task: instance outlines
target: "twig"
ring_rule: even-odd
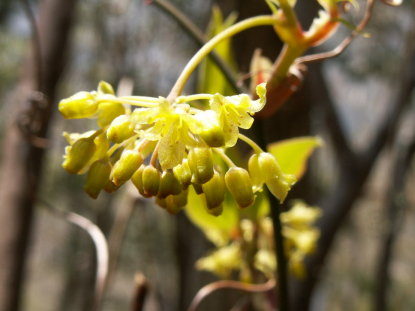
[[[321,269],[332,246],[335,236],[359,195],[373,167],[377,157],[388,141],[395,136],[397,126],[405,107],[410,104],[410,95],[413,91],[415,86],[415,43],[413,40],[413,36],[415,29],[408,31],[406,53],[405,57],[402,63],[402,72],[400,76],[400,82],[396,84],[399,87],[394,101],[389,106],[391,109],[376,131],[375,137],[366,150],[357,156],[357,160],[352,169],[343,167],[337,184],[331,192],[333,194],[320,204],[324,210],[323,217],[319,220],[319,225],[321,232],[317,250],[308,262],[307,267],[308,274],[305,280],[296,283],[296,292],[293,301],[297,303],[295,309],[301,310],[306,309],[313,289],[319,277]]]
[[[295,64],[303,64],[318,61],[324,60],[329,58],[333,58],[341,54],[351,43],[356,36],[359,35],[366,26],[370,20],[373,11],[375,0],[368,0],[364,16],[359,24],[351,34],[347,37],[335,48],[333,50],[321,53],[300,57],[296,59]]]
[[[386,205],[387,210],[386,220],[387,226],[381,250],[378,257],[379,259],[376,271],[376,289],[374,295],[374,301],[373,310],[380,311],[388,310],[387,295],[387,291],[390,286],[389,266],[392,259],[394,245],[402,226],[404,219],[404,214],[408,207],[405,197],[404,190],[407,177],[409,173],[409,167],[415,152],[415,136],[413,136],[412,141],[409,145],[402,148],[395,162],[393,171],[394,175],[391,181],[387,192]]]
[[[215,282],[208,284],[200,289],[197,293],[187,311],[196,311],[201,302],[208,296],[217,290],[222,289],[235,289],[250,292],[257,293],[269,291],[275,287],[276,283],[274,279],[269,279],[266,283],[260,284],[248,284],[236,281],[228,280],[223,280]]]
[[[156,5],[178,22],[178,23],[189,35],[199,46],[203,46],[207,41],[205,36],[198,26],[197,26],[185,15],[175,7],[169,2],[164,0],[152,0],[146,2]],[[217,53],[213,51],[209,56],[215,63],[222,72],[224,76],[228,81],[236,93],[243,93],[246,91],[238,84],[238,80],[235,76],[235,74],[232,70],[223,60]]]
[[[51,204],[44,200],[39,200],[39,202],[45,206],[49,211],[58,216],[86,231],[91,238],[95,246],[97,263],[95,284],[94,287],[94,293],[92,310],[97,311],[101,309],[101,303],[107,276],[108,274],[108,269],[109,255],[107,242],[104,235],[97,225],[93,223],[88,219],[78,214],[55,208]]]
[[[42,84],[43,78],[42,72],[43,68],[42,63],[41,48],[39,32],[37,22],[28,0],[21,0],[22,5],[25,13],[30,24],[31,32],[32,32],[31,37],[33,53],[34,60],[33,65],[34,63],[34,79],[36,82],[36,90],[42,90]]]
[[[355,164],[356,155],[353,149],[342,125],[341,119],[335,105],[334,99],[331,96],[324,77],[318,64],[313,67],[310,67],[309,73],[309,83],[311,84],[312,96],[313,96],[312,101],[318,103],[322,106],[326,126],[327,126],[333,147],[340,164],[346,166]]]
[[[144,307],[145,300],[149,289],[149,285],[146,278],[145,277],[142,273],[136,273],[134,280],[135,284],[135,291],[134,298],[132,306],[131,311],[142,311]]]

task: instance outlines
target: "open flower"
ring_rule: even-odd
[[[223,130],[226,147],[231,147],[235,145],[238,139],[239,132],[238,128],[249,129],[252,125],[254,120],[252,116],[255,113],[261,110],[265,104],[265,97],[266,93],[265,82],[257,86],[256,91],[259,98],[258,100],[251,100],[248,95],[244,94],[226,97],[220,94],[215,94],[210,101],[210,106],[212,110],[216,112],[220,126]]]

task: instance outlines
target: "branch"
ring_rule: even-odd
[[[389,191],[387,191],[386,202],[387,211],[386,220],[387,226],[381,249],[379,253],[375,279],[376,289],[374,295],[374,301],[373,310],[379,311],[383,311],[387,310],[387,290],[390,286],[389,271],[390,262],[392,260],[394,244],[402,227],[405,213],[408,207],[404,191],[406,180],[410,172],[409,168],[413,157],[415,153],[415,135],[409,145],[403,146],[394,164],[393,170],[394,174],[389,186]]]
[[[196,311],[200,304],[204,299],[215,291],[221,289],[235,289],[255,293],[265,292],[270,290],[274,288],[276,284],[274,279],[269,279],[266,283],[260,284],[249,284],[236,281],[228,280],[224,280],[215,282],[208,284],[200,289],[194,298],[188,310],[189,311]]]
[[[333,194],[320,204],[323,208],[324,212],[319,224],[321,235],[315,255],[311,257],[307,264],[308,274],[306,280],[296,282],[295,296],[293,300],[296,304],[295,310],[306,310],[313,289],[318,279],[327,256],[332,246],[336,234],[352,208],[354,203],[359,196],[380,152],[382,151],[389,139],[394,138],[397,126],[405,107],[410,104],[410,96],[415,86],[415,43],[413,39],[415,28],[408,35],[407,39],[408,45],[404,50],[408,52],[402,64],[402,73],[400,76],[401,80],[397,84],[399,87],[397,92],[396,99],[390,106],[390,111],[378,128],[372,144],[362,153],[357,156],[357,160],[352,169],[343,167],[337,185],[331,193]]]
[[[367,0],[367,3],[365,13],[361,21],[354,31],[339,44],[336,48],[331,51],[300,57],[295,61],[295,64],[303,64],[333,58],[341,54],[351,43],[356,36],[360,34],[370,21],[373,11],[375,0]]]
[[[34,88],[37,90],[42,90],[42,83],[43,79],[42,72],[42,59],[40,39],[38,26],[35,17],[28,0],[21,0],[21,3],[27,18],[30,24],[31,32],[31,38],[33,54],[34,72],[34,79],[36,87]]]
[[[136,273],[134,280],[135,286],[135,291],[134,298],[132,306],[131,311],[142,311],[144,307],[145,300],[149,289],[149,285],[144,275],[140,273]]]
[[[356,155],[342,126],[342,122],[328,88],[320,67],[321,66],[316,65],[314,67],[310,67],[309,76],[309,82],[311,86],[313,97],[312,101],[321,104],[324,114],[325,123],[328,129],[328,133],[330,136],[331,141],[340,164],[343,165],[349,166],[354,164],[356,159]]]
[[[92,310],[97,311],[101,309],[101,304],[108,272],[109,255],[107,242],[104,235],[98,226],[93,223],[88,219],[82,216],[72,212],[68,212],[60,209],[54,208],[51,204],[44,200],[39,200],[39,202],[45,206],[51,213],[77,226],[85,231],[89,235],[93,242],[95,247],[97,263],[95,284],[94,287],[94,293]]]

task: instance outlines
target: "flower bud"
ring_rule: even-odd
[[[263,176],[264,180],[266,180],[277,177],[279,178],[283,176],[283,173],[275,157],[269,153],[263,152],[258,155],[258,163],[260,170],[261,175]]]
[[[108,182],[111,171],[111,165],[106,157],[96,161],[92,164],[88,172],[87,179],[84,188],[88,195],[95,199],[97,198],[100,192],[105,186]]]
[[[157,196],[161,198],[165,198],[170,195],[178,195],[181,191],[182,193],[182,187],[180,183],[171,171],[164,171],[162,174],[160,181],[159,190]]]
[[[150,165],[151,166],[146,166],[143,171],[142,178],[144,194],[145,198],[146,197],[156,196],[158,192],[159,188],[160,180],[160,172],[154,167]]]
[[[182,208],[185,206],[186,206],[188,199],[188,189],[181,191],[180,193],[176,195],[172,195],[173,201],[175,205],[181,208]]]
[[[110,180],[108,180],[103,189],[104,191],[108,193],[112,193],[119,189],[119,187],[122,185],[116,185]]]
[[[202,184],[210,180],[214,173],[213,166],[213,162],[211,149],[207,148],[193,148],[189,151],[188,158],[188,163],[191,171],[193,175],[192,180],[193,183],[197,183]]]
[[[180,194],[174,195],[170,195],[165,198],[165,208],[168,212],[172,214],[176,214],[180,212],[187,203],[188,190],[184,190],[179,193]]]
[[[96,148],[93,138],[80,138],[74,142],[72,146],[68,146],[66,149],[66,153],[64,161],[62,167],[67,171],[74,174],[79,172],[88,162],[95,152]]]
[[[98,104],[95,99],[95,95],[88,92],[82,91],[84,92],[79,92],[68,98],[64,99],[59,102],[59,110],[63,117],[71,119],[78,118],[87,118],[92,116],[96,113],[98,108]]]
[[[112,141],[116,143],[120,143],[126,139],[134,135],[134,125],[131,121],[129,116],[125,115],[121,115],[117,117],[111,122],[111,123],[107,131],[107,138]]]
[[[227,187],[231,193],[238,205],[243,208],[252,205],[255,199],[255,197],[253,193],[252,184],[249,174],[245,169],[237,167],[231,167],[225,175],[225,182]]]
[[[248,168],[249,174],[253,183],[254,191],[255,192],[261,189],[264,182],[264,177],[261,172],[258,160],[259,156],[255,152],[250,158],[248,162]]]
[[[203,193],[203,189],[201,184],[193,183],[192,184],[194,189],[197,195],[199,195]]]
[[[117,117],[121,115],[125,114],[125,110],[124,106],[120,103],[107,102],[103,102],[99,104],[97,112],[98,112],[98,118],[97,122],[101,129],[108,125]]]
[[[276,177],[270,178],[266,181],[266,183],[267,187],[272,194],[279,199],[282,204],[291,188],[291,185],[284,180],[275,176]]]
[[[260,169],[261,174],[265,180],[265,182],[270,192],[279,199],[281,203],[284,201],[294,181],[289,175],[285,175],[282,171],[275,157],[269,153],[261,153],[258,157],[258,162]]]
[[[98,92],[98,93],[105,94],[109,94],[114,95],[115,93],[112,86],[108,83],[104,81],[100,81],[97,88]]]
[[[164,207],[169,213],[174,215],[178,213],[182,210],[182,207],[178,205],[176,205],[173,199],[173,195],[170,195],[164,199],[165,201],[165,207]]]
[[[202,185],[202,189],[205,195],[207,205],[208,209],[213,209],[219,206],[223,203],[225,196],[225,183],[222,175],[215,171],[213,176],[209,181]]]
[[[131,180],[135,186],[138,190],[140,194],[144,196],[145,191],[144,193],[143,180],[143,173],[145,166],[146,165],[141,165],[136,172],[132,175]]]
[[[174,167],[173,170],[174,175],[181,184],[183,189],[187,189],[188,187],[191,183],[192,174],[188,164],[188,160],[184,158],[182,163]]]
[[[210,214],[214,216],[220,216],[222,214],[223,210],[223,204],[220,204],[220,205],[213,208],[209,208],[208,207],[207,212]]]
[[[134,173],[140,166],[143,162],[143,157],[138,151],[134,150],[124,150],[119,160],[115,164],[112,171],[111,178],[115,185],[120,185],[124,183],[131,178]]]

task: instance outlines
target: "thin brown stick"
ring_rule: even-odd
[[[92,310],[97,311],[101,309],[101,304],[108,272],[109,253],[106,239],[100,228],[88,219],[78,214],[55,208],[51,204],[44,200],[39,200],[39,202],[45,206],[52,213],[77,226],[87,232],[94,244],[96,252],[97,267],[96,270],[96,277],[94,285],[94,293]]]
[[[40,38],[39,31],[35,16],[28,0],[21,0],[22,5],[27,18],[30,24],[32,48],[34,61],[34,79],[36,82],[36,90],[41,90],[42,88],[43,75],[42,74],[42,63]]]
[[[147,280],[145,276],[141,273],[136,273],[134,280],[135,284],[135,289],[134,298],[132,306],[131,311],[142,311],[144,307],[146,297],[149,289],[149,285]]]
[[[303,64],[312,62],[321,61],[329,58],[333,58],[343,53],[345,49],[349,46],[355,37],[360,34],[370,21],[373,11],[375,0],[368,0],[367,3],[365,13],[361,21],[354,31],[340,43],[337,47],[330,51],[325,52],[316,54],[303,56],[296,59],[295,64]]]
[[[269,291],[269,290],[273,289],[276,285],[275,279],[269,279],[266,283],[260,284],[248,284],[236,281],[228,280],[223,280],[215,282],[208,284],[200,289],[194,298],[188,310],[189,311],[196,311],[201,302],[208,296],[217,290],[222,289],[233,289],[250,292],[256,293]]]

